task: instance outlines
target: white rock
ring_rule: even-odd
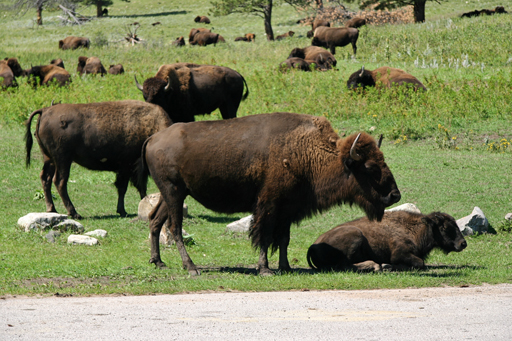
[[[89,236],[81,235],[75,235],[73,234],[68,237],[68,241],[66,241],[70,244],[77,245],[88,245],[90,246],[98,244],[98,240],[95,238]]]
[[[64,221],[56,225],[55,228],[59,229],[61,231],[66,231],[70,230],[77,233],[83,233],[85,229],[84,230],[84,226],[80,223],[74,220],[70,219],[65,219]]]
[[[489,224],[487,219],[482,211],[479,207],[474,207],[473,212],[469,215],[465,217],[461,218],[456,221],[459,228],[462,234],[466,236],[471,235],[475,233],[483,233],[488,231]]]
[[[250,215],[231,223],[227,225],[227,231],[236,232],[249,232],[250,229],[253,221],[253,217],[254,216]]]
[[[410,203],[406,203],[392,208],[390,209],[385,210],[386,212],[403,211],[409,212],[412,213],[417,213],[421,214],[421,212],[414,204]]]
[[[506,213],[505,219],[508,220],[512,220],[512,213],[508,213],[507,215]]]
[[[96,229],[96,230],[85,233],[86,236],[91,236],[105,238],[107,236],[108,232],[106,230],[100,229]]]
[[[30,213],[18,219],[18,225],[23,228],[25,232],[28,232],[35,229],[45,229],[52,228],[62,222],[68,219],[66,215],[55,213],[42,212],[44,213]]]

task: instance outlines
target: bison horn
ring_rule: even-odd
[[[362,77],[364,73],[364,64],[361,69],[361,73],[360,73],[359,77]]]
[[[55,105],[54,104],[54,99],[52,99],[50,107],[51,106]]]
[[[165,85],[164,91],[166,91],[166,92],[171,89],[170,84],[171,86],[171,80],[169,76],[168,79],[166,87]]]
[[[361,160],[362,157],[356,152],[355,147],[360,137],[361,133],[359,133],[357,137],[355,139],[350,150],[350,156],[353,160],[357,161]]]
[[[143,91],[143,87],[138,83],[136,76],[134,76],[137,88],[141,91]]]
[[[381,134],[378,141],[378,148],[380,149],[382,142],[383,138],[383,134]]]

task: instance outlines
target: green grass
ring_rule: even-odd
[[[0,210],[0,295],[69,293],[76,295],[120,293],[135,294],[238,290],[242,291],[318,289],[374,289],[512,282],[511,232],[503,217],[511,210],[512,156],[507,144],[512,138],[512,43],[509,38],[512,15],[464,19],[456,17],[462,12],[501,5],[496,1],[452,1],[442,4],[427,3],[427,22],[423,24],[361,28],[357,59],[352,59],[350,47],[337,48],[338,70],[327,72],[277,72],[277,65],[285,60],[292,48],[308,46],[310,42],[305,36],[308,27],[297,26],[294,21],[306,15],[285,6],[274,8],[273,25],[275,35],[291,30],[298,32],[293,38],[278,43],[264,40],[262,19],[250,16],[211,17],[213,30],[226,37],[227,45],[174,48],[169,44],[178,36],[187,36],[196,15],[208,13],[209,1],[175,1],[172,6],[154,1],[133,0],[129,3],[117,1],[110,8],[111,17],[93,21],[80,27],[59,25],[58,12],[43,12],[44,27],[33,26],[34,11],[18,18],[4,13],[0,20],[0,29],[7,32],[0,47],[0,57],[17,57],[24,68],[61,57],[74,80],[68,88],[31,88],[21,79],[19,88],[3,91],[0,97]],[[226,233],[225,225],[246,215],[225,216],[209,211],[188,197],[190,217],[184,220],[184,228],[193,235],[197,244],[188,248],[192,258],[203,270],[202,276],[191,279],[181,267],[181,261],[175,247],[164,248],[161,255],[169,270],[157,270],[149,263],[148,223],[133,221],[139,201],[137,191],[131,187],[127,193],[126,208],[132,216],[120,219],[115,213],[116,197],[113,174],[89,171],[74,165],[71,171],[70,196],[84,220],[86,231],[102,228],[110,233],[95,247],[69,246],[66,233],[54,244],[47,243],[43,233],[24,233],[16,226],[17,219],[30,212],[45,211],[44,200],[33,200],[41,190],[39,175],[42,165],[38,147],[32,149],[32,166],[26,170],[22,124],[32,111],[50,104],[53,99],[67,103],[81,103],[142,98],[133,81],[134,74],[140,81],[155,74],[160,65],[179,61],[223,65],[238,70],[246,79],[250,89],[249,98],[241,104],[238,116],[278,111],[288,111],[326,116],[341,135],[361,130],[385,136],[383,151],[403,196],[401,203],[412,202],[424,212],[443,211],[459,218],[469,214],[475,205],[480,207],[498,234],[468,237],[468,249],[460,253],[445,255],[435,250],[427,262],[429,268],[425,271],[373,274],[341,273],[313,273],[308,269],[305,257],[306,250],[320,234],[339,224],[364,215],[358,208],[337,207],[292,227],[289,256],[294,272],[266,278],[256,277],[254,267],[259,256],[246,237]],[[363,65],[369,70],[384,65],[402,68],[418,77],[430,90],[421,94],[387,91],[349,92],[346,88],[347,77]],[[75,71],[79,55],[98,56],[104,64],[123,63],[126,75],[80,78]],[[88,36],[94,42],[90,50],[64,51],[57,50],[57,41],[68,35]],[[126,25],[135,21],[142,23],[138,33],[147,43],[135,47],[113,42],[124,37]],[[233,38],[249,32],[257,33],[255,44],[233,42]],[[57,194],[56,206],[59,212],[66,212]],[[197,119],[220,119],[220,113],[216,113]],[[272,268],[277,268],[277,254],[270,258]],[[94,9],[89,7],[78,12],[93,15]],[[101,47],[95,43],[106,39],[110,44]],[[158,191],[151,181],[149,193]],[[155,21],[163,22],[160,26],[150,26]]]

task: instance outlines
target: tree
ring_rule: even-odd
[[[37,24],[42,26],[42,13],[43,9],[51,8],[55,8],[61,3],[66,3],[66,1],[52,0],[15,0],[13,6],[16,11],[17,9],[19,13],[23,12],[24,15],[29,9],[35,8],[37,13]]]
[[[425,22],[425,7],[427,0],[365,0],[361,3],[360,8],[363,9],[371,5],[379,4],[373,9],[377,10],[392,9],[412,5],[413,9],[415,22]],[[359,0],[344,0],[347,2],[355,2]],[[439,3],[439,0],[429,0],[431,1],[435,1]]]
[[[256,15],[264,18],[265,32],[267,36],[267,40],[272,41],[274,40],[274,36],[271,23],[272,9],[274,4],[273,0],[220,0],[218,1],[212,1],[211,3],[214,9],[210,11],[214,15],[227,15],[233,13],[243,13]],[[295,7],[300,6],[306,6],[315,1],[316,0],[276,0],[275,4],[278,5],[282,3],[287,3]]]
[[[96,16],[98,17],[102,17],[103,15],[103,7],[112,5],[114,1],[110,0],[76,0],[76,2],[80,2],[84,5],[86,6],[90,6],[91,5],[96,6]],[[130,0],[120,0],[126,2],[130,2]]]

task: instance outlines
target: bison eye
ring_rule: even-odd
[[[365,172],[378,179],[382,178],[381,177],[381,170],[380,168],[375,162],[371,161],[367,161],[365,164]]]

